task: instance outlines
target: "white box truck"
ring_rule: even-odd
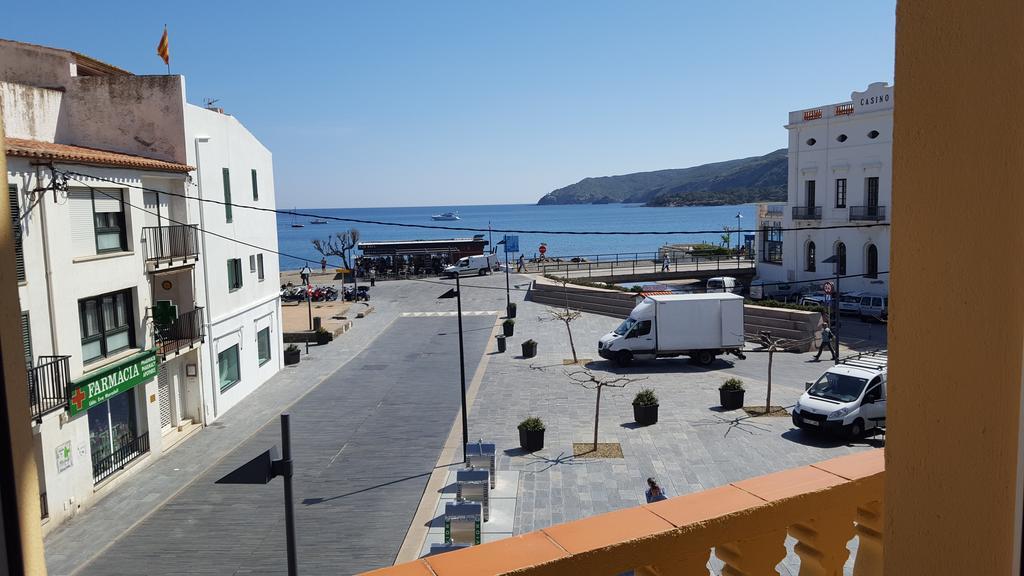
[[[598,351],[601,357],[625,365],[635,359],[651,359],[663,357],[689,356],[696,364],[710,365],[719,354],[730,353],[743,359],[744,331],[744,298],[732,293],[710,293],[705,294],[654,295],[643,298],[620,326],[599,340]]]
[[[484,275],[492,271],[500,271],[500,266],[496,254],[482,254],[460,258],[454,265],[449,266],[444,269],[444,275],[453,279],[456,275]]]

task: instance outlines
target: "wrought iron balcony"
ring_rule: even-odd
[[[199,252],[199,241],[198,228],[193,225],[173,225],[170,226],[144,227],[142,231],[147,267],[152,270],[191,264],[198,260]]]
[[[794,220],[820,220],[822,217],[822,206],[794,206],[792,209],[792,216]]]
[[[883,221],[886,217],[886,206],[851,206],[849,209],[850,221]]]
[[[166,360],[179,354],[190,350],[204,341],[203,307],[197,307],[193,310],[183,313],[173,320],[165,323],[154,321],[154,340],[157,350],[157,354],[161,360]]]
[[[39,356],[39,362],[36,366],[28,368],[27,375],[31,416],[34,420],[40,420],[43,415],[65,408],[68,403],[68,388],[70,381],[69,356]]]
[[[97,459],[94,452],[93,471],[94,483],[99,483],[135,459],[149,452],[150,446],[148,433],[144,433],[139,436],[132,437],[122,440],[119,447],[105,455]]]

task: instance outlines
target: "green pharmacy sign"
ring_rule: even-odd
[[[155,348],[134,355],[124,360],[84,376],[71,384],[71,394],[69,400],[69,413],[72,418],[80,413],[140,384],[147,382],[157,375],[158,365]]]

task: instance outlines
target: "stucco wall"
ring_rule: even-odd
[[[0,40],[0,77],[6,81],[40,87],[55,88],[65,87],[70,80],[72,72],[75,68],[72,56],[66,52],[39,46],[27,45],[8,41]]]
[[[0,82],[0,99],[3,103],[6,137],[46,141],[55,141],[63,93],[61,91],[5,82]]]
[[[891,283],[889,423],[886,456],[885,574],[1015,574],[1016,521],[1022,513],[1017,495],[1024,324],[1024,301],[1020,297],[1024,271],[1018,256],[1024,248],[1024,230],[1019,223],[1024,210],[1024,117],[1017,111],[1024,98],[1024,5],[1017,0],[992,0],[983,8],[956,0],[902,0],[897,7],[896,78],[900,99],[895,111],[894,150],[893,278]],[[998,276],[998,287],[978,279]]]

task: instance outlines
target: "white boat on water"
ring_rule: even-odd
[[[328,222],[327,220],[323,219],[315,219],[310,221],[311,224],[327,224]]]
[[[432,219],[436,221],[452,221],[461,220],[457,212],[446,212],[441,214],[433,215]]]

